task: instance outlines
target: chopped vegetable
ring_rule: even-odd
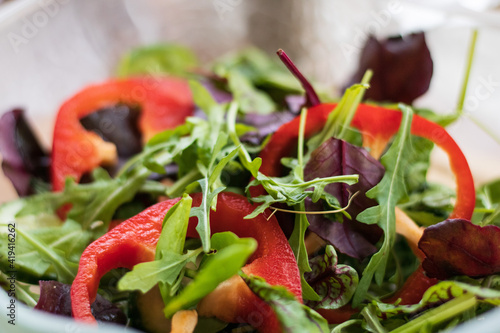
[[[179,199],[172,199],[154,205],[138,215],[122,223],[91,244],[82,255],[79,271],[72,287],[73,316],[78,320],[89,322],[96,322],[90,311],[90,305],[95,297],[100,278],[109,270],[118,267],[132,268],[138,263],[154,260],[156,247],[165,214]],[[270,284],[284,286],[301,301],[301,291],[297,265],[294,256],[275,219],[268,220],[262,215],[250,220],[245,220],[244,216],[251,212],[254,208],[245,198],[235,194],[224,193],[219,195],[217,202],[217,210],[211,213],[212,233],[231,231],[242,237],[252,237],[258,242],[258,248],[250,258],[248,264],[243,267],[243,272],[263,277]],[[231,278],[228,283],[219,285],[207,298],[218,300],[215,304],[206,300],[198,305],[199,315],[214,315],[229,322],[247,322],[253,311],[261,311],[263,304],[260,300],[251,297],[251,293],[240,278]],[[258,327],[263,331],[274,331],[270,327],[280,327],[274,316],[265,316]],[[187,237],[198,237],[195,220],[190,220]],[[200,206],[201,195],[193,195],[193,206]]]
[[[77,182],[83,174],[92,170],[102,164],[113,164],[117,159],[116,147],[112,144],[104,141],[96,134],[85,130],[78,120],[102,108],[112,106],[119,103],[141,106],[141,114],[139,126],[145,140],[147,140],[160,131],[171,128],[184,123],[185,119],[192,114],[194,108],[190,91],[186,83],[177,79],[167,79],[146,77],[132,79],[112,80],[101,84],[88,87],[64,103],[59,110],[55,125],[52,152],[51,177],[53,189],[58,191],[63,189],[66,177],[73,177]]]

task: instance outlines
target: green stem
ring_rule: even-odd
[[[426,325],[436,325],[448,320],[473,307],[477,304],[477,300],[473,294],[465,294],[427,312],[415,319],[391,331],[390,333],[409,333],[418,332]]]
[[[198,272],[197,270],[186,268],[184,273],[185,277],[193,279],[197,276]]]
[[[373,70],[368,69],[365,73],[361,81],[361,85],[365,87],[365,88],[362,88],[360,92],[351,96],[351,95],[348,96],[348,100],[346,102],[349,107],[345,113],[344,120],[342,124],[340,133],[336,137],[339,139],[343,139],[346,135],[347,130],[350,128],[349,126],[354,116],[359,105],[363,98],[366,91],[366,86],[368,85],[373,75]]]
[[[472,66],[474,56],[478,33],[476,28],[473,33],[469,48],[468,58],[466,66],[466,71],[464,79],[462,83],[459,99],[457,105],[457,113],[460,117],[463,113],[463,109],[469,81],[470,74]]]
[[[495,132],[491,130],[481,122],[477,119],[469,114],[467,115],[470,120],[483,131],[495,141],[499,144],[500,144],[500,138]]]
[[[363,316],[366,321],[368,326],[373,330],[370,331],[373,331],[377,333],[387,333],[387,330],[381,325],[380,321],[373,311],[373,305],[369,305],[367,306],[362,309],[361,314]]]
[[[178,180],[167,190],[167,195],[170,197],[177,197],[181,195],[186,187],[188,185],[197,180],[202,176],[198,169],[196,168],[191,170],[186,174]]]
[[[339,182],[344,182],[348,184],[356,183],[359,179],[359,175],[355,174],[356,175],[348,175],[334,176],[322,178],[316,178],[312,180],[300,183],[301,184],[280,183],[282,182],[275,181],[276,185],[278,185],[284,187],[292,188],[308,186],[313,185],[316,183],[321,182],[326,182],[330,183]]]
[[[148,193],[156,195],[165,195],[167,192],[168,187],[160,182],[156,181],[152,181],[146,180],[143,185],[142,185],[138,191],[139,192],[144,193]]]
[[[480,225],[483,226],[485,226],[493,223],[495,219],[497,219],[500,215],[500,207],[499,205],[492,213],[490,209],[488,212],[492,214],[489,215],[481,221]]]

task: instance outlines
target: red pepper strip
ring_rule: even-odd
[[[467,161],[463,153],[452,137],[448,134],[444,128],[418,115],[414,115],[411,127],[411,133],[430,140],[446,152],[450,162],[450,166],[456,178],[457,190],[455,208],[448,218],[461,218],[469,220],[471,219],[475,205],[475,192],[474,181]],[[362,105],[358,108],[351,125],[357,128],[362,132],[364,145],[377,147],[386,145],[391,137],[398,131],[402,116],[401,112],[374,106]]]
[[[131,268],[138,263],[154,260],[156,244],[160,235],[163,218],[168,211],[179,199],[171,199],[152,206],[141,213],[123,222],[88,246],[82,255],[78,273],[73,283],[71,292],[73,315],[77,320],[88,322],[96,322],[90,311],[90,304],[94,301],[101,276],[110,270],[119,267]],[[263,277],[270,284],[284,286],[301,300],[301,288],[299,271],[292,251],[275,218],[271,217],[269,221],[262,214],[253,219],[242,219],[256,208],[249,203],[245,197],[232,193],[222,193],[218,196],[216,212],[211,211],[211,232],[231,231],[240,237],[254,237],[258,243],[257,249],[243,268],[244,273]],[[202,301],[199,310],[200,315],[214,315],[229,322],[248,322],[263,332],[280,332],[281,328],[272,310],[250,290],[239,276],[235,276],[218,287],[219,291],[233,291],[233,293],[221,298],[217,289],[206,297],[210,300],[226,301],[213,303]],[[195,229],[198,220],[191,218],[189,224],[187,237],[199,237]],[[193,194],[193,206],[198,206],[201,201],[201,195]]]
[[[73,177],[78,181],[84,173],[89,172],[101,164],[109,163],[116,159],[116,150],[113,144],[104,141],[95,133],[88,131],[81,125],[79,120],[89,114],[102,108],[121,103],[140,106],[141,112],[139,127],[145,140],[161,131],[184,123],[186,117],[192,114],[194,107],[190,90],[186,82],[178,79],[145,77],[119,80],[111,80],[104,83],[90,86],[81,91],[64,103],[59,110],[55,124],[53,139],[51,174],[53,190],[58,191],[63,189],[65,178],[69,176]]]
[[[394,295],[387,299],[382,300],[386,303],[393,303],[400,299],[400,303],[398,304],[405,305],[416,304],[421,300],[424,293],[428,288],[434,285],[438,282],[438,279],[430,278],[426,276],[421,264],[420,264],[416,271],[410,275],[403,285]]]
[[[418,115],[414,115],[411,128],[411,133],[431,140],[448,154],[451,168],[456,177],[457,191],[457,196],[454,209],[449,218],[462,218],[470,220],[475,206],[475,189],[472,175],[466,159],[459,147],[444,128]],[[357,110],[351,125],[362,132],[364,145],[374,149],[378,147],[385,147],[389,141],[399,129],[402,115],[399,111],[376,106],[361,104]],[[282,168],[280,161],[283,157],[290,156],[296,148],[300,118],[298,117],[283,125],[275,132],[266,146],[261,152],[262,164],[260,171],[267,176],[280,176]],[[321,104],[309,109],[306,121],[305,136],[310,137],[319,131],[324,125],[330,112],[335,108],[336,104]],[[249,189],[252,196],[264,195],[264,189],[260,187],[253,187]]]
[[[334,310],[322,309],[315,310],[323,317],[327,320],[329,324],[340,324],[350,319],[351,316],[359,312],[359,310],[352,308],[351,304],[347,304],[339,308]]]
[[[475,192],[473,178],[465,157],[458,146],[444,128],[422,117],[415,115],[412,122],[411,133],[429,139],[443,149],[448,155],[451,167],[456,177],[457,189],[457,198],[453,212],[450,214],[450,218],[460,218],[470,219],[475,205]],[[376,106],[366,105],[361,104],[357,110],[351,125],[362,132],[364,145],[370,148],[372,154],[379,157],[389,141],[398,131],[402,116],[401,112]],[[262,164],[260,171],[264,174],[270,176],[280,176],[282,169],[281,158],[292,155],[297,143],[300,118],[298,117],[283,125],[275,132],[266,146],[261,152]],[[413,273],[400,290],[394,297],[401,298],[402,304],[412,304],[418,302],[425,291],[430,286],[436,283],[436,279],[431,279],[426,276],[421,268]],[[310,137],[322,129],[330,112],[335,108],[336,104],[320,104],[309,109],[306,121],[305,136]],[[322,314],[331,323],[337,323],[349,318],[351,311],[336,309],[338,310],[322,310]],[[266,194],[261,186],[250,188],[251,196]]]

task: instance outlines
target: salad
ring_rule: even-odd
[[[30,129],[23,110],[8,111],[0,118],[0,145],[4,174],[11,180],[20,198],[0,205],[0,282],[15,309],[15,302],[91,324],[110,322],[149,332],[433,332],[445,331],[500,305],[500,273],[499,181],[476,188],[466,158],[445,127],[461,117],[461,108],[446,116],[410,105],[428,89],[434,67],[423,33],[381,41],[369,38],[357,70],[340,99],[327,91],[317,91],[282,49],[278,51],[279,61],[254,48],[217,59],[210,67],[201,67],[192,51],[177,45],[159,45],[133,50],[119,63],[117,78],[85,87],[61,105],[56,117],[52,148],[43,148]],[[447,152],[456,183],[456,190],[426,181],[430,153],[435,146]],[[16,325],[15,312],[6,325]]]

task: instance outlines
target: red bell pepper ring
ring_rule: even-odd
[[[138,263],[154,260],[156,244],[160,235],[163,219],[167,211],[180,199],[171,199],[152,206],[141,213],[123,222],[88,246],[82,255],[78,272],[71,289],[72,309],[74,318],[80,321],[96,323],[89,306],[95,299],[100,279],[109,270],[120,267],[132,268]],[[295,258],[287,240],[274,217],[269,220],[262,214],[253,219],[243,219],[256,208],[243,196],[230,192],[218,194],[217,210],[211,212],[211,229],[213,233],[227,231],[233,232],[240,237],[253,237],[258,243],[258,247],[242,270],[247,274],[260,276],[272,285],[283,285],[301,301],[301,285],[299,272]],[[234,293],[223,300],[231,303],[215,304],[204,304],[203,309],[199,307],[200,315],[214,315],[229,322],[249,322],[262,332],[281,332],[280,324],[271,309],[250,290],[238,275],[227,281],[237,282],[238,286],[234,288],[228,288],[228,284],[221,284],[222,290],[230,290]],[[195,229],[198,221],[192,217],[189,222],[187,237],[199,237]],[[199,206],[201,202],[201,195],[193,194],[193,206]],[[212,295],[212,300],[219,298]]]
[[[447,153],[452,171],[455,175],[457,188],[456,201],[453,211],[448,218],[461,218],[469,220],[471,219],[475,206],[475,190],[474,181],[467,160],[460,148],[443,127],[415,114],[411,126],[411,133],[430,140]],[[401,112],[394,110],[375,106],[361,105],[358,109],[352,121],[352,125],[360,130],[363,136],[364,145],[371,147],[375,147],[386,146],[391,137],[398,131],[402,116]]]
[[[456,177],[457,190],[456,201],[453,212],[450,214],[450,218],[471,219],[475,205],[475,191],[473,178],[465,156],[453,139],[444,128],[418,115],[414,115],[411,127],[411,134],[429,139],[446,152],[449,158],[451,167]],[[399,111],[376,106],[360,104],[354,116],[351,125],[361,131],[364,145],[381,152],[398,130],[403,115]],[[282,171],[281,158],[290,156],[296,148],[300,118],[299,117],[281,126],[272,136],[270,140],[260,154],[262,161],[260,171],[267,176],[280,176]],[[335,108],[336,104],[320,104],[309,109],[307,115],[305,131],[305,136],[310,137],[322,129],[330,112]],[[254,187],[249,190],[252,196],[264,195],[264,189],[260,187]],[[377,151],[374,155],[379,155]]]
[[[99,109],[122,103],[141,107],[139,126],[145,140],[163,130],[172,128],[183,123],[188,116],[192,115],[194,108],[191,92],[187,83],[181,79],[144,77],[127,79],[111,80],[104,83],[90,86],[81,91],[64,103],[59,110],[55,124],[53,139],[51,174],[53,190],[58,191],[63,189],[66,176],[73,177],[77,182],[85,172],[89,172],[101,164],[111,163],[116,157],[116,150],[113,144],[106,142],[95,133],[86,130],[80,123],[80,119]]]
[[[453,139],[444,128],[418,115],[414,115],[411,127],[411,134],[429,139],[446,152],[449,158],[451,168],[455,175],[457,187],[457,197],[453,212],[450,214],[450,218],[458,218],[471,219],[475,205],[475,191],[473,178],[465,156]],[[378,158],[381,154],[390,140],[398,131],[402,116],[399,111],[376,106],[360,104],[350,125],[359,129],[363,137],[363,144],[371,149],[371,153]],[[282,176],[282,165],[280,161],[283,157],[291,156],[296,148],[299,129],[300,116],[281,126],[273,135],[261,153],[262,163],[260,171],[267,176]],[[402,304],[412,304],[418,302],[426,290],[438,280],[429,278],[424,273],[420,266],[410,277],[394,297],[387,301],[394,301],[400,297]],[[335,108],[336,104],[320,104],[310,108],[307,114],[305,136],[310,137],[322,129],[331,111]],[[321,310],[320,313],[331,323],[341,323],[357,311],[346,307],[335,310]],[[250,195],[255,196],[265,194],[264,189],[260,186],[250,187]]]

